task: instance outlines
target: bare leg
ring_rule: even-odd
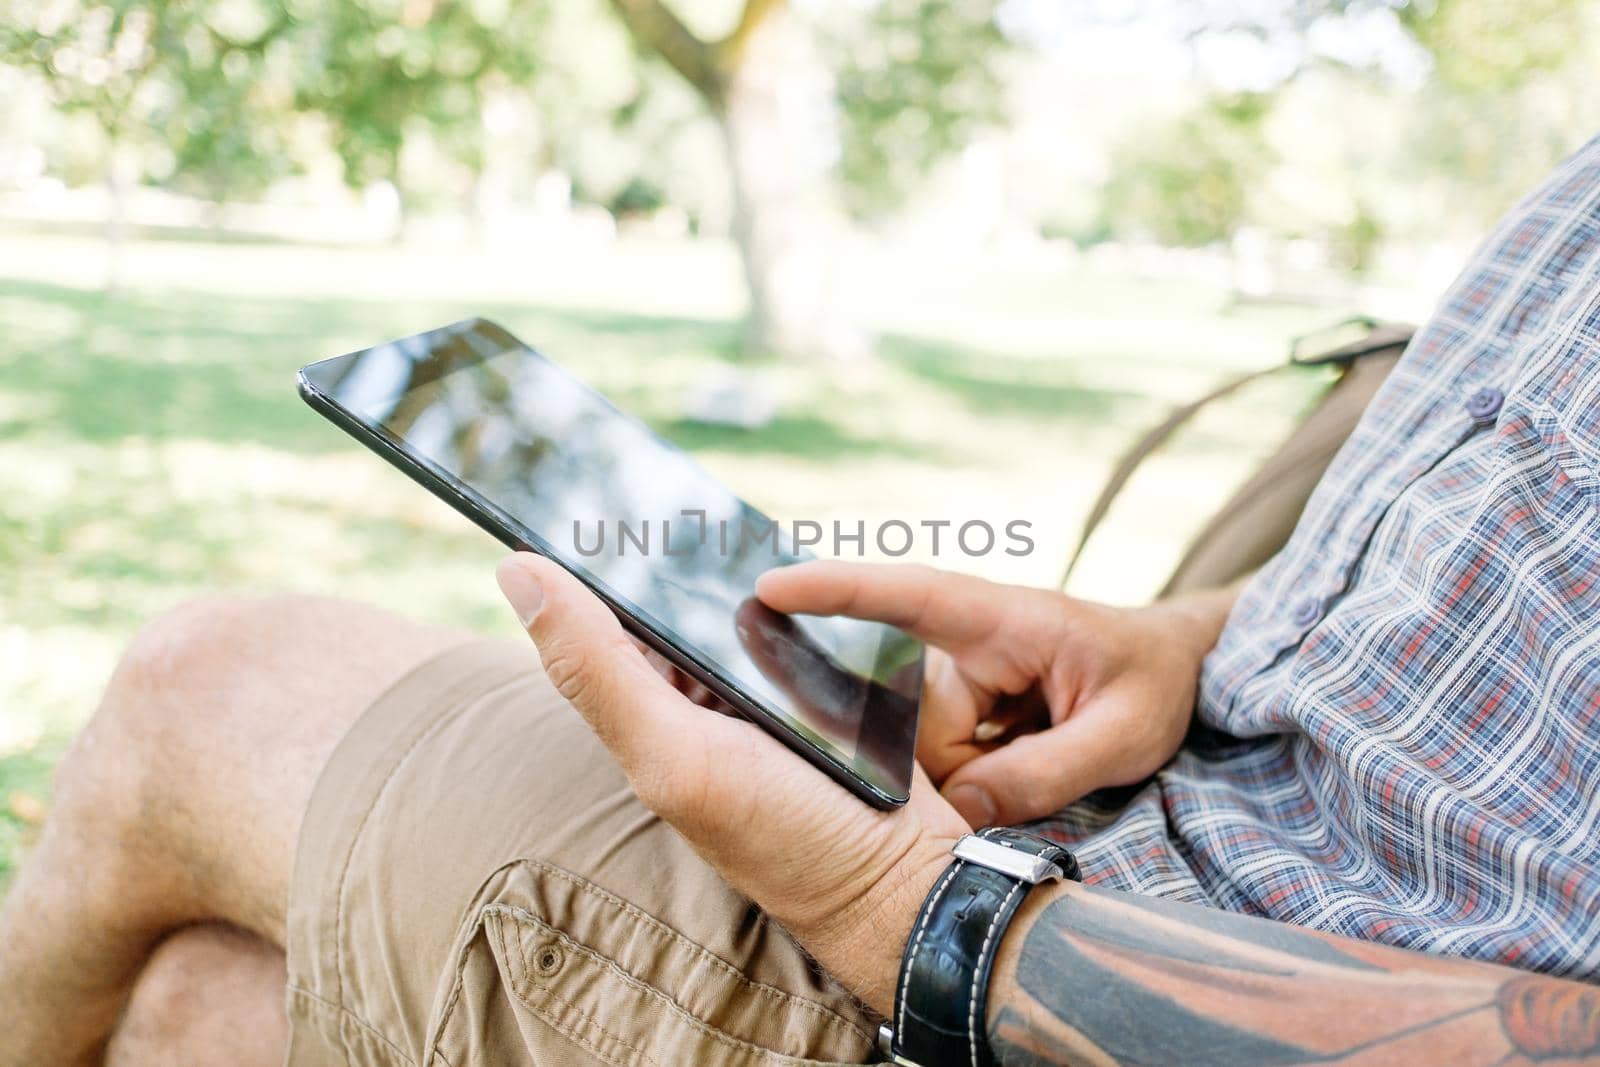
[[[317,774],[348,725],[386,688],[419,661],[463,639],[447,631],[421,627],[370,608],[321,599],[286,597],[263,600],[210,600],[189,605],[154,623],[136,638],[116,672],[100,708],[57,771],[55,810],[0,913],[0,1064],[90,1065],[101,1062],[109,1035],[152,951],[169,933],[194,923],[225,922],[281,947],[296,835]]]
[[[210,924],[181,929],[160,943],[137,980],[126,1012],[111,1040],[106,1060],[109,1067],[281,1067],[289,1033],[285,1007],[286,963],[282,951],[267,942],[232,926]]]

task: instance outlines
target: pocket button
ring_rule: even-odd
[[[547,943],[538,947],[533,956],[533,960],[536,971],[544,977],[550,977],[559,971],[564,961],[564,953],[559,945],[552,943]]]

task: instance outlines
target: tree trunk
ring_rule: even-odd
[[[768,15],[731,58],[722,99],[714,105],[728,153],[733,200],[731,230],[741,257],[749,294],[746,346],[754,353],[790,357],[839,357],[853,354],[850,335],[831,316],[828,305],[828,213],[825,206],[819,153],[807,127],[817,103],[807,96],[816,80],[805,67],[805,41],[787,8]]]
[[[121,288],[123,252],[127,236],[127,199],[129,187],[133,184],[134,167],[120,138],[108,134],[105,180],[107,199],[107,209],[103,224],[106,251],[105,270],[102,287],[106,293],[116,292]]]

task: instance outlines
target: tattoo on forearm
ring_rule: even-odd
[[[1501,1024],[1513,1046],[1532,1060],[1568,1058],[1600,1055],[1600,990],[1571,983],[1560,983],[1531,976],[1515,977],[1501,985],[1497,993],[1497,1004]]]
[[[1081,887],[1046,905],[1027,932],[1015,973],[1015,989],[990,1017],[991,1042],[1005,1067],[1069,1064],[1183,1064],[1189,1067],[1234,1067],[1246,1065],[1430,1063],[1504,1065],[1600,1063],[1600,988],[1373,945],[1211,909]]]

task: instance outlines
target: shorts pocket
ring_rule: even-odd
[[[755,981],[658,920],[567,870],[536,862],[520,862],[497,873],[490,893],[481,895],[463,939],[454,985],[429,1033],[433,1062],[462,1067],[479,1062],[646,1067],[716,1066],[767,1067],[863,1062],[872,1051],[871,1036],[862,1025],[811,999]],[[762,951],[801,952],[775,927],[762,942]]]

